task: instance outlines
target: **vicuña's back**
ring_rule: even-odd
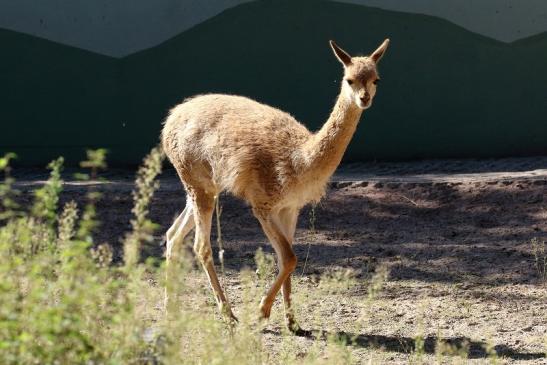
[[[331,41],[331,46],[337,58],[344,65],[344,78],[339,96],[328,120],[317,133],[311,133],[290,115],[277,109],[240,96],[213,94],[198,96],[189,99],[172,109],[162,132],[163,149],[176,169],[187,193],[186,207],[167,232],[168,286],[166,290],[166,302],[170,303],[169,282],[178,278],[171,277],[170,262],[176,259],[176,248],[195,225],[194,249],[207,274],[218,304],[223,313],[235,319],[217,277],[213,263],[210,238],[214,201],[220,192],[226,190],[248,202],[277,254],[279,272],[271,288],[261,301],[260,310],[263,317],[268,318],[276,295],[282,287],[287,325],[291,331],[300,331],[290,308],[291,276],[297,262],[292,246],[299,211],[307,203],[321,199],[328,180],[338,165],[356,129],[362,112],[371,106],[379,79],[377,64],[390,42],[386,41],[368,57],[352,57]]]
[[[172,109],[166,121],[162,136],[164,149],[170,160],[181,173],[191,172],[199,164],[201,177],[210,179],[215,195],[221,191],[226,190],[246,200],[256,200],[255,195],[279,193],[295,183],[299,176],[299,171],[303,166],[301,146],[311,137],[311,133],[290,115],[277,109],[240,96],[217,94],[208,94],[191,98]]]

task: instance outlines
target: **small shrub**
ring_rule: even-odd
[[[97,194],[91,195],[84,211],[80,216],[76,203],[68,202],[59,214],[57,205],[62,188],[61,172],[63,160],[59,158],[50,164],[51,174],[44,186],[36,191],[31,211],[3,215],[4,223],[0,228],[0,354],[0,363],[7,364],[135,363],[140,361],[143,349],[147,347],[142,335],[145,324],[135,310],[137,304],[136,287],[142,284],[142,267],[128,272],[110,264],[112,255],[109,246],[101,245],[91,251],[93,230],[96,226],[94,204],[98,198]],[[3,188],[3,213],[13,211],[16,205],[6,198],[13,195],[9,189],[13,181],[4,181]],[[95,162],[86,165],[94,169],[104,165],[92,152]]]

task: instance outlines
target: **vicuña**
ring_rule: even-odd
[[[319,201],[324,194],[329,179],[337,167],[355,131],[363,111],[371,106],[380,77],[376,66],[390,44],[387,38],[370,56],[352,57],[334,42],[329,41],[334,54],[344,67],[344,77],[339,95],[329,118],[319,131],[313,133],[287,113],[242,96],[211,94],[195,96],[174,107],[167,118],[162,133],[163,149],[179,175],[187,195],[186,206],[167,232],[167,265],[172,265],[175,250],[179,249],[186,235],[195,227],[194,250],[207,275],[221,313],[236,320],[216,274],[212,254],[210,235],[215,198],[225,190],[248,202],[277,255],[278,273],[273,284],[260,303],[259,309],[262,318],[269,318],[272,305],[278,292],[282,289],[287,327],[295,333],[300,330],[291,310],[291,275],[298,262],[292,247],[299,212],[306,203]],[[166,302],[170,298],[166,290]]]

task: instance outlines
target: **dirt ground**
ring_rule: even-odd
[[[327,195],[315,209],[313,220],[310,207],[303,210],[299,220],[295,248],[299,261],[294,284],[296,315],[303,328],[355,339],[352,352],[357,359],[367,363],[407,363],[415,359],[411,353],[418,335],[424,338],[424,362],[429,363],[435,360],[435,345],[439,339],[456,348],[468,345],[470,362],[485,362],[495,353],[502,363],[547,364],[547,279],[536,269],[531,239],[547,240],[547,157],[492,160],[442,160],[407,163],[373,163],[344,165],[334,177]],[[222,230],[224,241],[227,291],[236,308],[240,299],[237,290],[238,272],[244,267],[254,268],[254,253],[260,247],[271,253],[271,249],[249,209],[242,202],[228,196],[222,196]],[[106,241],[115,244],[129,227],[133,170],[111,170],[104,175],[109,181],[84,184],[71,181],[68,171],[63,200],[74,199],[81,202],[85,193],[91,186],[105,193],[98,207],[98,213],[104,223],[97,234],[98,242]],[[380,266],[387,267],[389,273],[387,282],[376,300],[365,307],[367,291],[358,287],[307,298],[314,308],[298,307],[299,293],[313,293],[318,285],[318,277],[326,272],[352,269],[357,279],[367,277]],[[184,195],[173,170],[168,170],[161,176],[161,186],[151,206],[151,219],[162,225],[155,244],[145,247],[146,255],[162,257],[161,235],[184,206]],[[46,176],[34,170],[14,171],[23,200],[31,198],[31,191]],[[265,341],[274,348],[282,330],[282,305],[278,303],[273,308],[273,316],[265,332]],[[295,348],[304,352],[319,338],[295,337]],[[309,255],[304,275],[303,266],[309,248]],[[199,284],[206,288],[204,274]]]

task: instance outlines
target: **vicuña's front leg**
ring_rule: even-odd
[[[295,208],[286,208],[281,210],[274,221],[283,233],[292,248],[299,210]],[[300,331],[300,327],[296,321],[294,315],[291,305],[291,278],[290,274],[282,285],[282,289],[284,304],[286,327],[292,332],[297,333]]]
[[[265,233],[272,245],[277,255],[279,272],[274,282],[266,295],[262,299],[260,305],[260,310],[263,318],[269,318],[271,309],[276,296],[279,291],[296,267],[297,259],[293,251],[290,243],[283,232],[278,226],[275,221],[275,217],[269,212],[265,213],[255,209],[253,211],[260,223]],[[286,294],[290,305],[290,280],[289,280],[286,293],[284,288],[284,298]]]

